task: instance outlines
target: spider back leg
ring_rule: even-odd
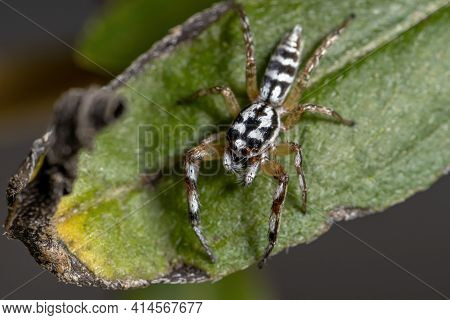
[[[225,100],[228,109],[232,117],[236,117],[239,113],[241,109],[237,100],[233,92],[229,87],[225,86],[216,86],[208,88],[203,88],[197,91],[190,96],[178,100],[177,102],[178,104],[189,103],[201,97],[214,94],[218,94],[222,95]]]
[[[279,44],[271,57],[265,72],[261,89],[260,98],[261,100],[270,102],[272,105],[277,106],[282,104],[286,97],[295,79],[300,63],[300,59],[303,46],[303,42],[301,34],[302,29],[298,24],[292,31],[287,34]]]
[[[237,13],[239,17],[241,29],[243,34],[244,42],[246,50],[246,79],[247,93],[250,100],[254,101],[258,98],[259,94],[259,89],[257,83],[257,76],[256,65],[254,55],[254,48],[253,37],[250,28],[250,23],[248,17],[243,9],[242,5],[234,2],[234,9]]]

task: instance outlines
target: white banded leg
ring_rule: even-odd
[[[203,141],[200,145],[191,149],[186,153],[184,165],[185,165],[185,185],[187,193],[188,209],[190,221],[193,229],[210,259],[213,263],[216,260],[214,255],[208,244],[206,239],[202,232],[200,225],[200,218],[199,211],[200,205],[197,185],[200,163],[205,160],[213,160],[219,158],[223,153],[223,147],[220,143],[214,144],[214,142],[218,140],[219,135],[215,135]]]
[[[281,210],[285,199],[289,178],[283,167],[278,163],[273,160],[269,160],[262,163],[262,168],[265,173],[274,177],[278,181],[278,185],[276,191],[274,195],[269,221],[269,225],[268,238],[269,242],[261,259],[258,264],[258,268],[262,268],[273,249],[275,245],[277,240],[280,223],[281,214]]]

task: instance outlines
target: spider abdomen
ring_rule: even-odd
[[[246,157],[251,157],[259,154],[267,148],[275,139],[278,136],[280,120],[278,114],[274,108],[268,104],[264,103],[254,103],[240,113],[231,126],[227,134],[227,139],[232,150],[236,155]]]
[[[267,101],[276,106],[282,104],[286,97],[294,81],[300,62],[300,57],[302,48],[301,41],[301,27],[297,25],[291,32],[287,34],[277,47],[270,60],[264,76],[260,96],[260,100]]]

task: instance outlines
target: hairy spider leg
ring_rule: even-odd
[[[325,54],[329,47],[334,44],[348,24],[356,17],[352,14],[344,20],[340,25],[329,33],[315,50],[305,65],[302,72],[298,75],[296,81],[289,94],[283,106],[286,111],[292,110],[298,105],[301,95],[306,87],[310,78],[312,72],[318,65],[321,59]]]
[[[318,114],[327,116],[332,118],[338,122],[348,126],[354,126],[354,121],[344,118],[338,113],[331,108],[310,103],[306,104],[300,104],[287,115],[283,122],[284,130],[287,130],[293,126],[301,116],[303,113],[308,112],[314,114]]]
[[[267,174],[274,177],[278,182],[278,186],[274,195],[273,201],[271,209],[271,213],[269,219],[269,224],[268,237],[269,243],[266,248],[262,258],[258,263],[258,267],[262,268],[273,249],[275,245],[277,240],[280,223],[281,214],[281,210],[285,199],[289,178],[282,165],[277,162],[273,160],[263,160],[262,166],[262,170]]]
[[[248,96],[251,101],[255,101],[259,95],[259,90],[257,82],[257,73],[256,64],[254,56],[254,46],[253,37],[250,28],[250,23],[248,17],[243,9],[242,5],[234,2],[234,8],[238,15],[239,16],[240,24],[243,35],[246,52],[246,87]]]
[[[202,161],[219,159],[222,156],[224,151],[223,144],[218,141],[222,135],[220,134],[215,134],[202,141],[202,143],[188,151],[185,157],[185,185],[187,193],[188,208],[191,225],[207,254],[212,262],[216,260],[214,255],[208,244],[207,240],[204,236],[200,226],[200,216],[199,211],[200,205],[197,184],[200,164]]]
[[[214,94],[218,94],[222,95],[225,101],[229,111],[232,117],[235,118],[239,113],[241,109],[239,104],[233,92],[229,87],[225,86],[215,86],[213,87],[200,89],[187,98],[182,99],[178,101],[179,104],[184,103],[188,103],[198,98],[205,96]]]
[[[301,209],[303,213],[306,213],[307,203],[307,187],[303,167],[303,159],[301,146],[299,144],[292,142],[288,142],[286,143],[282,143],[277,146],[272,152],[275,156],[284,156],[289,155],[293,153],[295,154],[294,165],[296,169],[298,180],[299,185],[302,196],[302,202]]]

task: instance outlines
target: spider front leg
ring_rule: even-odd
[[[262,170],[269,175],[273,176],[278,182],[278,186],[274,196],[269,221],[269,230],[268,235],[269,243],[265,250],[264,254],[258,265],[259,268],[262,268],[273,249],[276,243],[278,234],[281,214],[281,210],[285,199],[289,178],[282,165],[273,160],[268,160],[262,164]]]
[[[191,149],[186,153],[185,160],[185,183],[187,194],[188,208],[190,221],[193,229],[210,259],[213,263],[216,260],[214,255],[208,244],[206,239],[203,234],[200,225],[200,221],[199,208],[200,206],[197,185],[199,170],[201,161],[218,159],[223,153],[223,145],[220,143],[215,143],[220,138],[220,134],[216,134],[206,139],[199,145]]]
[[[246,82],[247,92],[248,96],[251,101],[255,101],[259,96],[259,90],[257,82],[257,76],[256,65],[254,55],[254,48],[253,37],[250,29],[250,25],[248,17],[243,9],[242,5],[234,2],[234,8],[238,15],[240,19],[240,24],[243,35],[246,51]]]
[[[324,115],[330,117],[338,122],[343,124],[347,126],[354,126],[354,121],[343,118],[339,113],[328,107],[318,105],[309,103],[305,104],[300,104],[290,113],[287,116],[284,120],[284,129],[286,130],[292,127],[296,123],[303,113],[307,112],[315,114],[319,114]]]
[[[274,155],[279,156],[285,156],[290,154],[295,153],[294,167],[295,166],[299,181],[299,185],[302,195],[302,204],[301,209],[303,213],[306,213],[307,201],[307,188],[302,162],[303,164],[303,158],[300,145],[296,143],[292,142],[284,143],[279,144],[273,152]]]
[[[201,97],[213,94],[218,94],[222,95],[225,100],[226,104],[231,115],[234,118],[239,114],[240,110],[240,106],[233,92],[229,87],[225,86],[215,86],[208,88],[204,88],[197,91],[190,96],[182,99],[177,102],[178,104],[187,103],[191,102]]]
[[[292,88],[284,104],[285,110],[290,111],[296,107],[304,90],[307,86],[311,75],[313,71],[318,65],[321,58],[325,55],[328,48],[332,46],[336,41],[339,37],[343,31],[348,25],[355,17],[355,15],[351,14],[336,28],[332,31],[325,37],[321,43],[315,50],[312,55],[307,62],[301,73],[297,77],[297,79]]]

